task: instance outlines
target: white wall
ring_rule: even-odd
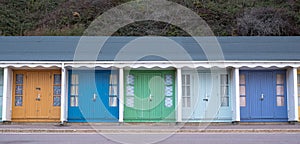
[[[298,101],[297,84],[297,69],[295,68],[289,68],[287,71],[286,77],[287,87],[287,103],[288,117],[288,121],[298,121]]]
[[[231,80],[232,84],[231,88],[232,92],[231,90],[232,104],[232,121],[235,122],[239,122],[240,120],[240,101],[239,96],[240,98],[239,89],[239,69],[237,68],[233,68],[231,72],[232,72]]]
[[[4,80],[3,87],[3,100],[2,117],[2,121],[11,121],[12,109],[12,87],[13,73],[11,69],[6,67],[5,69],[4,67],[3,82]]]
[[[177,74],[176,79],[177,77],[176,81],[177,79],[176,83],[177,85],[175,86],[177,86],[176,90],[177,88],[177,110],[176,121],[178,122],[182,122],[182,69],[180,68],[178,68],[176,74]]]
[[[67,122],[67,115],[68,111],[67,113],[68,99],[68,85],[67,80],[68,76],[67,74],[67,70],[63,67],[61,71],[61,114],[60,119],[63,124],[66,120]]]
[[[124,101],[125,103],[124,98],[124,70],[125,69],[121,68],[119,70],[119,122],[123,122],[124,118]]]
[[[0,102],[1,102],[0,106],[1,112],[1,117],[0,115],[2,121],[2,111],[3,105],[2,107],[3,103],[3,70],[4,69],[0,68],[0,93],[1,91],[0,96],[1,96],[0,99],[1,99]]]

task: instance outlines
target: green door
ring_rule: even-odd
[[[125,72],[125,99],[124,116],[124,120],[128,122],[156,122],[160,121],[162,122],[175,121],[175,104],[174,75],[174,71],[141,71],[136,70],[132,71]]]

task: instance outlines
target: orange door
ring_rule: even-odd
[[[25,78],[25,73],[21,72],[14,72],[13,85],[12,94],[13,92],[12,105],[12,120],[16,119],[20,119],[25,118],[25,102],[24,104],[25,90],[24,86],[25,84],[24,80]]]
[[[35,122],[44,121],[42,122],[51,121],[59,121],[60,111],[60,75],[59,71],[14,71],[14,78],[13,103],[12,120],[15,121],[37,121]]]

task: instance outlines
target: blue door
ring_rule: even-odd
[[[69,89],[68,120],[70,122],[118,122],[118,84],[117,73],[109,71],[90,71],[78,70],[76,71],[69,71]]]
[[[240,76],[240,99],[241,117],[241,121],[283,121],[287,121],[287,109],[286,88],[285,71],[241,71]]]

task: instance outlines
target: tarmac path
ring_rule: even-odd
[[[230,133],[226,134],[214,133],[192,134],[182,134],[184,133],[170,135],[158,134],[100,134],[49,134],[22,134],[20,133],[16,134],[0,134],[0,144],[107,144],[130,143],[151,143],[174,144],[254,144],[300,144],[300,134],[294,133],[274,133],[260,133],[256,134],[250,133]]]

